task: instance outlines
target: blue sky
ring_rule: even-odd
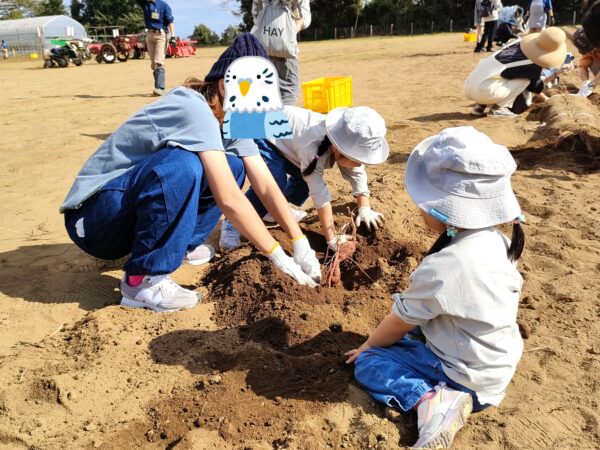
[[[176,34],[183,37],[186,37],[193,33],[194,26],[202,23],[210,28],[220,35],[228,25],[236,25],[240,23],[240,20],[232,15],[227,9],[221,6],[222,0],[166,0],[172,8],[175,19]],[[236,1],[229,1],[229,9],[237,7]],[[71,0],[63,0],[68,12],[70,7]]]

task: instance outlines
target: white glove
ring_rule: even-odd
[[[346,234],[342,234],[340,235],[335,235],[334,238],[327,242],[328,247],[331,251],[335,252],[337,250],[337,246],[349,241],[352,239],[352,236]]]
[[[291,257],[287,255],[281,246],[277,243],[275,249],[267,256],[274,265],[280,270],[295,279],[299,284],[311,287],[316,287],[317,285],[311,278],[309,275],[305,274],[300,266],[294,262],[294,261]]]
[[[593,91],[593,87],[590,86],[591,82],[590,80],[587,80],[582,83],[582,85],[577,94],[584,97],[588,97],[591,95]]]
[[[293,241],[294,249],[294,254],[293,259],[296,264],[300,265],[304,273],[308,274],[315,283],[320,283],[321,279],[321,268],[315,252],[311,247],[306,236],[303,236]]]
[[[381,226],[383,226],[383,222],[384,216],[380,213],[372,210],[370,206],[366,206],[358,208],[358,215],[355,220],[355,224],[358,228],[363,222],[370,231],[372,228],[377,229]]]

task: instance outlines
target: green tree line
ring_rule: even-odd
[[[473,15],[475,0],[311,0],[312,23],[309,30],[302,32],[301,37],[313,38],[316,29],[320,38],[332,38],[334,29],[351,28],[355,30],[372,26],[381,30],[389,30],[391,24],[395,25],[396,32],[406,32],[412,23],[415,30],[430,31],[432,21],[437,31],[448,31],[451,19],[455,30],[473,26]],[[553,0],[554,12],[558,24],[571,24],[574,11],[579,19],[592,0]],[[241,30],[250,30],[253,22],[250,12],[252,0],[224,0],[223,4],[235,3],[242,21]],[[529,0],[504,0],[504,6],[518,5],[525,7]]]

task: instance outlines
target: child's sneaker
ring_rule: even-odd
[[[129,285],[126,280],[126,275],[121,281],[120,288],[122,296],[121,305],[139,308],[148,308],[157,312],[172,312],[191,308],[197,305],[201,299],[201,295],[199,293],[182,288],[167,275],[157,275],[155,276],[144,276],[143,280],[141,285],[134,287]]]
[[[455,435],[460,428],[465,425],[466,421],[472,410],[472,397],[467,393],[448,388],[445,383],[442,382],[435,388],[436,394],[433,398],[425,400],[417,408],[418,418],[419,439],[411,448],[450,448]]]
[[[239,247],[241,244],[241,238],[239,233],[231,223],[227,219],[223,219],[221,226],[221,231],[219,241],[219,247],[223,250],[230,250]]]
[[[301,221],[307,216],[307,212],[304,211],[299,209],[293,208],[290,204],[290,209],[292,214],[297,222]],[[276,221],[274,217],[269,213],[267,213],[262,219],[263,221],[271,223],[276,223]]]
[[[486,106],[487,105],[477,104],[473,106],[471,113],[471,115],[479,117],[485,116],[485,112]]]
[[[207,245],[203,244],[190,251],[186,252],[183,262],[191,265],[199,265],[204,264],[210,261],[214,257],[215,253],[215,248],[211,245]]]
[[[495,106],[491,108],[491,114],[495,116],[504,117],[515,117],[518,115],[514,113],[507,107],[503,107]]]

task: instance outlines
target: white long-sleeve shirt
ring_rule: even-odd
[[[265,4],[269,4],[269,3],[285,5],[292,11],[292,16],[295,20],[300,19],[303,21],[302,29],[308,28],[312,19],[309,0],[253,0],[251,11],[252,16],[255,24],[257,22],[258,16]]]
[[[315,158],[320,144],[326,135],[325,115],[314,112],[310,110],[293,106],[284,106],[284,112],[288,118],[293,132],[293,139],[279,139],[270,141],[282,154],[289,161],[304,171]],[[320,208],[331,201],[331,196],[323,176],[325,170],[333,167],[335,159],[329,150],[319,158],[315,169],[309,176],[303,177],[309,187],[309,194],[313,201],[316,208]],[[369,196],[368,180],[364,164],[354,168],[347,168],[339,167],[342,177],[352,185],[352,196],[360,195]]]
[[[481,0],[476,0],[474,14],[474,22],[476,26],[483,22],[498,20],[499,12],[503,6],[500,0],[492,0],[492,11],[491,15],[483,17],[481,13]]]

